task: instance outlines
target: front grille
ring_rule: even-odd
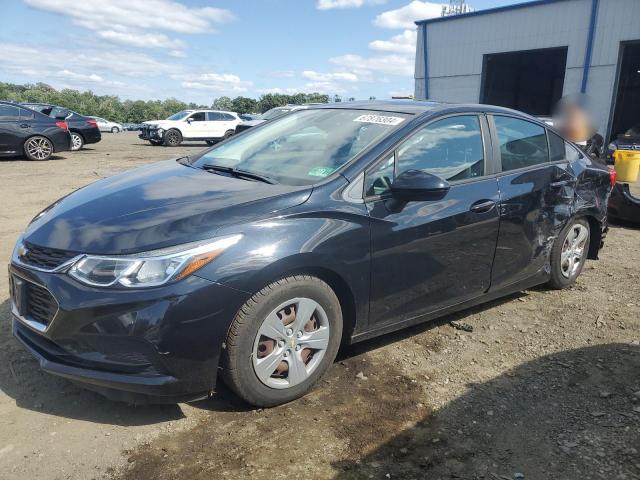
[[[25,298],[26,317],[31,320],[39,322],[46,326],[51,322],[57,311],[58,307],[57,303],[49,291],[44,288],[30,282],[25,282],[25,286],[26,300]]]
[[[67,251],[38,246],[25,242],[26,252],[20,259],[23,263],[44,269],[51,270],[56,268],[77,255],[76,253]]]

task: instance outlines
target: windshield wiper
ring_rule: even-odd
[[[216,172],[222,172],[230,174],[238,178],[245,178],[260,181],[264,183],[271,184],[277,184],[274,180],[269,177],[255,173],[244,170],[226,166],[214,165],[203,165],[202,167],[204,170]]]

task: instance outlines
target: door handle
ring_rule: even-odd
[[[553,187],[561,187],[565,186],[569,184],[569,180],[559,180],[561,181],[556,181],[551,183],[550,186]]]
[[[482,200],[475,202],[470,208],[471,211],[475,213],[484,213],[490,211],[495,206],[495,202],[491,200]]]
[[[29,128],[30,126],[29,124],[23,123],[24,124],[20,124],[20,128]]]

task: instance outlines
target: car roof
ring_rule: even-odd
[[[483,104],[461,104],[430,101],[402,100],[373,100],[368,101],[342,102],[310,106],[309,108],[357,109],[410,114],[417,115],[429,112],[447,113],[470,112],[480,112],[515,115],[539,121],[539,120],[525,113],[515,110],[503,107]]]

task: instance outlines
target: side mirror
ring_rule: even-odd
[[[391,191],[394,197],[407,201],[416,200],[436,200],[442,198],[450,188],[449,183],[440,177],[420,170],[408,170],[399,175],[394,181],[391,186]]]
[[[186,121],[190,124],[193,120],[193,118],[189,117]]]

